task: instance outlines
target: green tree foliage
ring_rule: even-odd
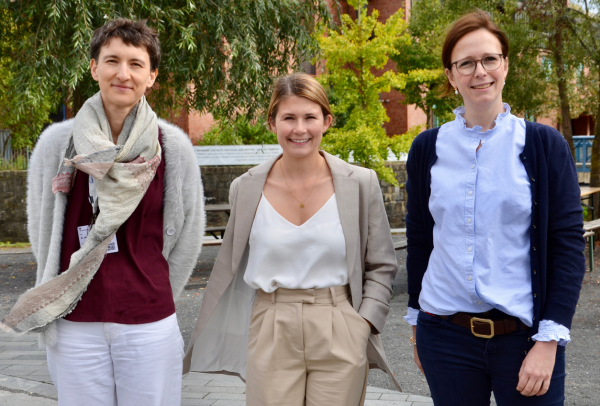
[[[587,108],[595,119],[595,127],[594,131],[595,141],[592,145],[592,151],[590,175],[590,187],[600,187],[600,141],[600,127],[599,123],[600,117],[600,18],[598,12],[600,5],[600,0],[581,0],[582,7],[572,7],[566,18],[571,32],[583,51],[581,58],[582,67],[579,71],[578,78],[580,97],[585,100]]]
[[[366,11],[366,0],[349,0],[349,4],[359,10],[360,18],[354,21],[347,15],[342,15],[342,24],[336,29],[324,29],[316,34],[325,64],[326,73],[318,77],[319,81],[335,95],[335,103],[332,107],[334,115],[343,115],[345,122],[343,127],[330,128],[322,143],[324,149],[347,161],[352,153],[354,161],[375,170],[382,179],[394,185],[398,184],[391,169],[385,167],[384,162],[387,158],[389,149],[396,155],[407,152],[414,137],[418,132],[418,128],[401,135],[387,136],[382,124],[389,121],[386,111],[379,100],[379,94],[393,89],[402,91],[409,82],[424,82],[438,76],[439,72],[422,69],[415,69],[405,73],[399,73],[389,70],[379,75],[376,70],[385,68],[390,56],[398,52],[394,46],[395,42],[411,40],[405,30],[407,26],[401,10],[389,17],[386,23],[378,22],[378,11],[374,10],[369,17]]]
[[[217,145],[245,145],[276,144],[278,143],[276,134],[268,130],[265,124],[266,120],[264,117],[259,117],[254,124],[246,115],[239,115],[234,122],[225,120],[221,120],[205,133],[202,140],[197,144],[202,146]]]
[[[398,53],[392,57],[397,63],[399,71],[414,69],[442,69],[441,54],[443,43],[447,30],[452,23],[465,14],[478,8],[490,13],[494,21],[508,35],[510,44],[509,73],[503,95],[504,101],[510,104],[514,113],[532,116],[548,113],[554,106],[548,103],[551,92],[548,66],[542,63],[541,50],[544,40],[530,25],[527,17],[523,11],[525,2],[510,0],[499,2],[495,0],[430,0],[415,2],[411,10],[409,30],[413,41],[397,43]],[[442,98],[440,88],[446,81],[445,76],[439,75],[435,80],[418,85],[406,86],[407,104],[417,104],[430,116],[435,104],[436,108],[435,114],[444,121],[454,107],[459,105],[460,99],[453,95]]]
[[[126,2],[115,0],[60,0],[46,1],[24,0],[14,1],[0,0],[0,33],[8,31],[7,24],[12,24],[16,35],[11,36],[13,50],[9,55],[9,69],[13,76],[7,90],[12,99],[12,114],[23,117],[43,111],[44,105],[58,93],[58,99],[68,97],[75,111],[98,89],[89,72],[89,44],[94,30],[109,20],[119,17],[148,20],[148,24],[159,31],[163,54],[157,84],[148,97],[159,115],[167,116],[167,111],[192,108],[199,111],[213,111],[223,117],[234,117],[239,111],[252,116],[266,104],[273,76],[285,72],[316,53],[316,40],[310,35],[317,23],[329,23],[330,15],[326,0],[307,1],[295,0],[141,0]],[[24,137],[29,139],[38,134],[38,128],[33,125]]]
[[[10,129],[11,137],[5,140],[5,145],[0,145],[0,150],[7,148],[9,141],[14,149],[19,149],[32,144],[35,135],[40,133],[44,125],[49,121],[48,117],[51,111],[56,104],[56,99],[53,94],[38,99],[38,109],[20,112],[17,98],[15,98],[12,88],[14,87],[16,73],[11,56],[17,52],[16,45],[18,36],[31,34],[25,26],[18,29],[7,10],[0,8],[0,56],[0,129]]]

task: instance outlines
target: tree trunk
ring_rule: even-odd
[[[426,113],[426,121],[427,129],[429,129],[433,128],[432,111],[432,109],[428,108],[425,109]]]
[[[596,111],[595,122],[595,129],[594,133],[595,137],[594,141],[592,145],[591,163],[590,178],[590,187],[600,187],[600,122],[600,84],[598,90]],[[600,63],[598,60],[597,63]]]
[[[552,49],[554,54],[554,58],[556,63],[556,70],[558,82],[559,98],[560,99],[562,132],[563,136],[566,140],[570,148],[573,159],[575,159],[575,149],[574,145],[571,121],[570,108],[568,97],[565,74],[564,63],[562,56],[563,49],[562,34],[564,25],[562,22],[562,18],[563,10],[561,9],[559,14],[559,18],[554,37],[555,45]]]
[[[83,105],[87,99],[80,84],[72,90],[72,95],[71,93],[73,105],[73,117],[74,117]]]

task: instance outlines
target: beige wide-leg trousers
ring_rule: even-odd
[[[364,403],[368,365],[366,351],[368,338],[371,332],[369,324],[354,310],[349,301],[349,287],[345,286],[321,289],[292,290],[280,288],[272,293],[258,291],[251,317],[247,355],[246,380],[247,406],[358,406]]]

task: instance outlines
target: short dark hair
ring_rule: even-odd
[[[140,48],[144,47],[149,55],[151,66],[151,71],[158,69],[161,57],[160,44],[157,31],[147,26],[146,20],[134,21],[122,18],[118,18],[110,21],[101,27],[95,30],[90,45],[90,58],[98,61],[101,48],[106,45],[114,38],[120,38],[125,44]]]
[[[483,29],[487,30],[497,38],[501,46],[502,53],[504,58],[508,57],[509,51],[509,42],[506,35],[492,20],[489,13],[477,9],[474,11],[465,15],[456,21],[451,27],[446,36],[442,51],[442,61],[445,68],[452,70],[451,54],[455,46],[460,39],[469,33]],[[445,83],[443,95],[448,95],[453,89],[449,81]]]

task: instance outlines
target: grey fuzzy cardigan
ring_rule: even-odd
[[[174,298],[181,293],[194,267],[201,249],[205,225],[203,190],[199,170],[190,140],[181,129],[160,119],[158,123],[163,135],[162,144],[165,158],[163,235],[164,239],[163,254],[169,265],[170,281]],[[56,174],[73,125],[73,119],[50,126],[42,133],[32,154],[28,172],[27,209],[29,238],[37,264],[36,286],[55,278],[60,270],[61,247],[67,198],[63,193],[52,194],[52,180]],[[55,345],[57,337],[55,323],[50,323],[40,335],[40,345]]]

